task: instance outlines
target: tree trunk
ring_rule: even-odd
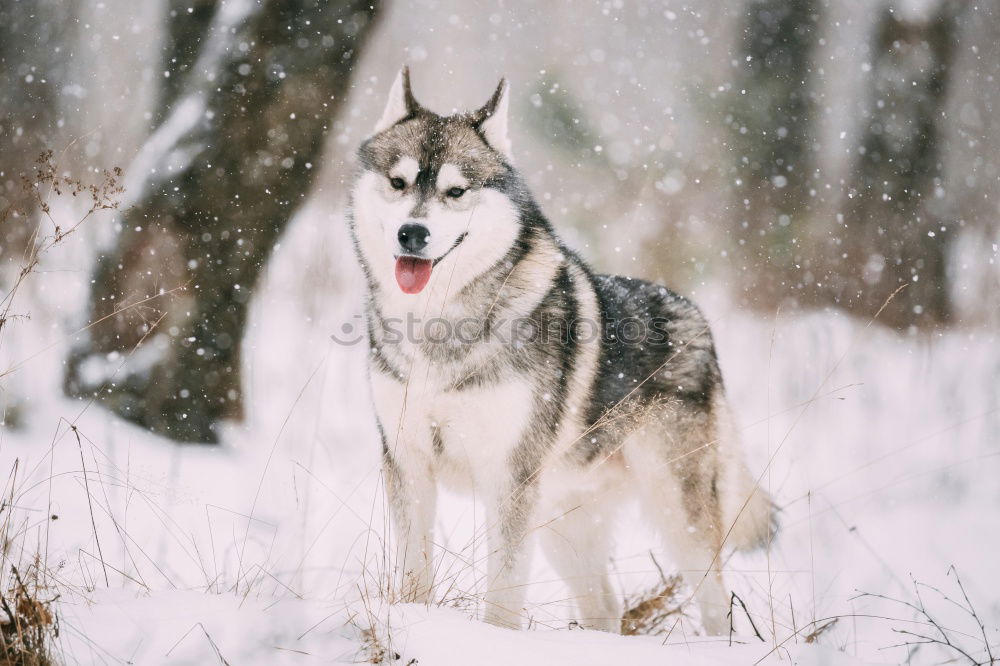
[[[0,3],[0,148],[0,219],[3,223],[0,256],[21,258],[31,231],[29,222],[35,212],[36,201],[25,193],[24,180],[33,181],[38,159],[43,151],[54,149],[54,140],[58,132],[58,90],[65,82],[66,58],[60,53],[72,24],[73,9],[70,3],[59,0],[22,1]]]
[[[194,42],[200,45],[196,62],[177,66],[180,88],[167,116],[137,156],[128,173],[125,211],[118,222],[114,247],[99,257],[90,306],[90,321],[108,317],[89,330],[89,338],[71,355],[65,387],[71,395],[98,395],[103,403],[121,416],[179,441],[216,442],[218,420],[242,417],[240,352],[250,296],[269,252],[298,205],[304,200],[318,171],[329,124],[347,96],[352,69],[374,24],[377,11],[371,0],[271,0],[263,3],[220,3],[206,32]],[[129,304],[179,286],[184,290],[132,308]],[[172,29],[176,49],[188,50],[192,42]]]
[[[174,103],[183,92],[183,85],[188,74],[195,64],[208,36],[217,7],[217,0],[169,0],[168,7],[169,14],[165,39],[163,68],[164,76],[158,108],[160,113],[159,121],[166,117],[173,108]]]
[[[811,64],[818,37],[819,9],[817,0],[751,0],[746,6],[747,14],[732,113],[727,120],[732,131],[737,195],[735,236],[742,265],[739,280],[749,304],[765,308],[792,294],[802,272],[801,248],[794,243],[810,222],[810,180],[812,169],[813,104],[810,95]]]
[[[890,8],[882,13],[873,45],[870,101],[864,119],[862,142],[843,222],[844,246],[829,253],[836,261],[830,280],[836,303],[855,310],[873,315],[896,288],[906,285],[880,315],[880,321],[897,328],[948,323],[952,314],[948,290],[947,253],[953,230],[944,205],[939,150],[940,122],[944,115],[948,77],[957,42],[959,4],[944,0],[936,13],[911,23]]]

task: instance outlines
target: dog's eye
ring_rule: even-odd
[[[394,190],[402,190],[406,187],[406,183],[402,178],[396,177],[392,177],[390,180],[390,184]]]
[[[446,193],[447,196],[451,198],[459,198],[467,191],[463,188],[458,187],[454,187],[449,189]]]

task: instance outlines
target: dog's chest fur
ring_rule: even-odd
[[[406,301],[409,310],[402,309],[395,295],[389,294],[368,304],[372,331],[371,368],[374,401],[384,430],[385,445],[394,458],[405,458],[429,468],[440,481],[457,486],[479,485],[494,476],[497,469],[523,458],[533,464],[570,446],[585,429],[586,404],[596,369],[599,342],[595,340],[573,347],[547,333],[524,329],[541,321],[566,322],[578,317],[598,317],[596,298],[585,271],[555,246],[533,246],[532,261],[500,266],[451,299],[430,292],[422,302]],[[404,334],[402,341],[386,331],[387,323],[418,319],[418,340]],[[416,317],[415,311],[432,313]]]
[[[385,432],[385,445],[392,456],[410,467],[424,468],[439,480],[457,489],[466,490],[489,482],[497,469],[504,468],[531,420],[535,398],[534,386],[527,378],[498,371],[490,363],[476,364],[469,357],[481,359],[484,351],[474,349],[460,359],[431,360],[417,348],[405,380],[377,371],[372,374],[373,399]],[[493,375],[489,381],[461,384],[462,376],[480,376]]]

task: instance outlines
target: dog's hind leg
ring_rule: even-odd
[[[621,608],[608,574],[608,563],[612,541],[612,531],[617,504],[606,497],[595,497],[592,492],[568,493],[556,501],[546,500],[539,514],[541,546],[549,562],[568,586],[579,610],[579,622],[583,627],[619,633],[621,624]]]
[[[717,486],[717,462],[714,420],[710,412],[679,406],[671,410],[668,419],[647,425],[630,435],[624,446],[627,463],[638,485],[644,512],[660,533],[700,608],[704,628],[710,636],[726,633],[729,598],[722,578],[720,549],[722,544],[721,508]]]

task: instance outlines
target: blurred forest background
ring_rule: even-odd
[[[60,223],[38,203],[39,173],[99,184],[106,169],[124,168],[124,199],[115,214],[82,224],[64,294],[34,294],[25,310],[66,331],[85,327],[61,366],[64,390],[73,397],[99,394],[105,407],[149,429],[181,441],[216,442],[219,421],[241,418],[246,405],[241,351],[254,292],[289,226],[302,210],[340,211],[345,201],[356,147],[375,122],[392,78],[402,63],[410,64],[417,98],[443,113],[482,104],[501,74],[513,81],[512,130],[518,165],[554,225],[599,269],[664,281],[684,293],[721,289],[737,304],[764,314],[834,307],[868,322],[901,285],[877,321],[900,336],[931,337],[947,328],[996,328],[1000,322],[1000,124],[993,122],[1000,72],[1000,3],[996,0],[729,0],[711,3],[602,1],[574,2],[431,0],[273,0],[4,0],[0,5],[0,259],[5,290],[16,283],[27,253]],[[318,244],[304,266],[317,293],[287,295],[329,304],[349,298],[343,249]],[[6,386],[7,423],[15,422],[22,391]]]
[[[1000,500],[1000,134],[993,115],[1000,93],[1000,0],[572,0],[0,0],[0,469],[9,471],[0,506],[0,597],[29,585],[56,614],[66,663],[216,663],[298,663],[292,656],[343,654],[345,664],[371,659],[372,635],[391,624],[345,630],[381,596],[387,526],[364,346],[337,343],[359,331],[363,288],[344,220],[357,146],[372,129],[400,65],[408,63],[419,102],[441,114],[482,106],[503,75],[511,82],[511,131],[516,164],[557,231],[599,271],[658,280],[693,298],[709,317],[748,463],[781,507],[781,532],[767,552],[736,556],[727,562],[727,580],[774,649],[815,628],[820,646],[881,662],[929,662],[934,647],[904,644],[899,631],[927,618],[892,598],[928,604],[959,645],[982,662],[1000,652],[997,508]],[[412,656],[436,664],[428,648],[468,632],[484,586],[482,512],[456,496],[441,495],[438,592],[461,626],[418,614],[410,627],[443,631]],[[636,512],[623,511],[613,562],[622,599],[663,581],[654,537]],[[538,628],[564,628],[573,615],[570,592],[538,559],[526,609]],[[552,634],[504,635],[544,661]],[[958,571],[980,616],[974,619],[954,603]],[[508,654],[486,636],[467,654],[502,659]],[[700,662],[684,631],[663,648]],[[716,663],[756,661],[724,645]],[[584,632],[564,638],[601,662]],[[932,661],[956,657],[946,645]]]

